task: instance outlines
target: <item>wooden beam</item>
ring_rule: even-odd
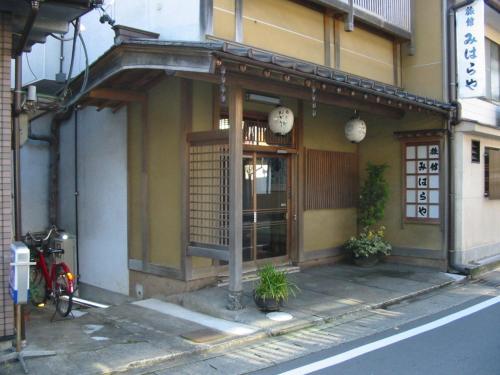
[[[221,112],[220,99],[220,89],[218,85],[214,84],[213,86],[212,84],[212,129],[214,130],[218,130],[219,128],[219,124]]]
[[[243,191],[242,182],[242,169],[243,147],[242,140],[243,102],[243,90],[241,86],[233,85],[229,87],[229,121],[230,125],[229,136],[230,171],[229,172],[230,179],[229,183],[230,201],[229,243],[230,250],[229,259],[229,297],[228,309],[233,310],[238,310],[243,308],[241,301],[242,297],[242,221],[242,195]]]
[[[209,143],[218,144],[225,144],[229,143],[229,130],[214,130],[212,131],[207,131],[187,133],[185,137],[189,143],[194,143],[211,144]]]
[[[181,266],[184,280],[191,280],[192,276],[192,258],[188,255],[189,232],[189,148],[187,143],[186,136],[192,131],[193,91],[193,85],[191,80],[186,79],[182,79],[180,87],[180,99],[181,97],[180,113],[181,133],[179,150],[181,163],[181,207]]]
[[[331,45],[333,41],[333,25],[332,10],[326,10],[323,15],[324,19],[324,62],[325,66],[332,67],[332,50]]]
[[[340,51],[340,46],[341,42],[340,37],[340,23],[338,18],[334,17],[333,21],[334,23],[333,28],[334,26],[334,68],[336,69],[340,69],[340,60],[341,56]]]
[[[113,101],[134,102],[144,102],[146,99],[146,94],[135,91],[130,90],[126,90],[107,88],[97,88],[92,90],[88,94],[89,98],[101,99]]]
[[[296,86],[271,80],[258,80],[248,76],[244,76],[232,73],[226,73],[228,84],[237,84],[247,89],[259,91],[281,96],[283,95],[309,101],[311,100],[311,90],[304,87]],[[368,100],[361,99],[362,94],[358,94],[359,100],[357,100],[351,96],[344,96],[325,91],[318,91],[317,100],[320,103],[367,112],[392,118],[399,119],[403,117],[404,111],[400,109],[369,102]]]
[[[302,100],[298,100],[297,117],[297,146],[298,150],[297,171],[297,206],[296,210],[297,220],[294,224],[297,229],[297,259],[299,262],[303,260],[305,252],[304,247],[304,207],[305,185],[304,179],[305,177],[305,158],[303,117],[304,111],[303,109],[304,105]]]
[[[141,234],[142,256],[143,265],[144,267],[149,264],[150,254],[150,222],[149,199],[149,128],[148,101],[147,99],[142,102],[142,115],[141,140]],[[143,269],[146,273],[146,268]]]

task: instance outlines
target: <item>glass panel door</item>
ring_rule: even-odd
[[[288,168],[288,160],[287,156],[265,155],[254,153],[244,156],[243,165],[243,261],[249,261],[286,255],[288,246],[289,175]]]

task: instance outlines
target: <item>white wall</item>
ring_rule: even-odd
[[[500,255],[500,200],[492,200],[484,196],[484,153],[486,147],[500,148],[500,130],[488,129],[488,127],[469,123],[463,123],[455,129],[459,131],[455,135],[456,148],[454,154],[457,162],[455,166],[456,190],[455,200],[456,204],[456,236],[457,240],[455,247],[458,252],[460,262],[464,264],[495,255]],[[480,140],[481,150],[481,163],[471,163],[471,140]]]
[[[48,228],[49,224],[48,220],[49,208],[48,200],[49,180],[49,166],[50,152],[48,143],[39,141],[28,140],[21,148],[21,198],[22,232],[23,234],[29,231],[42,231]],[[32,130],[34,135],[50,135],[50,130],[52,115],[46,115],[32,122]]]
[[[114,114],[109,110],[99,112],[90,107],[78,112],[78,157],[79,257],[81,282],[127,295],[129,288],[128,273],[127,220],[127,133],[126,108]],[[74,117],[63,125],[61,135],[61,176],[60,181],[61,197],[61,225],[75,233],[74,180]]]

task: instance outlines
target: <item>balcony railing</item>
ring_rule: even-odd
[[[358,18],[372,25],[390,32],[404,38],[410,38],[411,32],[411,4],[412,0],[353,0],[354,10],[354,15]],[[339,9],[344,12],[349,12],[349,0],[312,0],[313,2],[322,4],[328,7],[333,7]]]
[[[402,29],[411,33],[411,0],[388,0],[384,1],[378,0],[354,0],[354,7],[361,9],[383,19],[384,21]]]

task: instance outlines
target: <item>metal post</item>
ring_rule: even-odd
[[[229,120],[230,124],[229,137],[230,171],[229,191],[230,209],[229,238],[230,253],[229,254],[229,285],[228,304],[227,308],[230,310],[238,310],[243,308],[242,301],[242,189],[242,161],[243,155],[242,132],[243,110],[243,91],[241,87],[237,86],[231,86],[229,90]]]

